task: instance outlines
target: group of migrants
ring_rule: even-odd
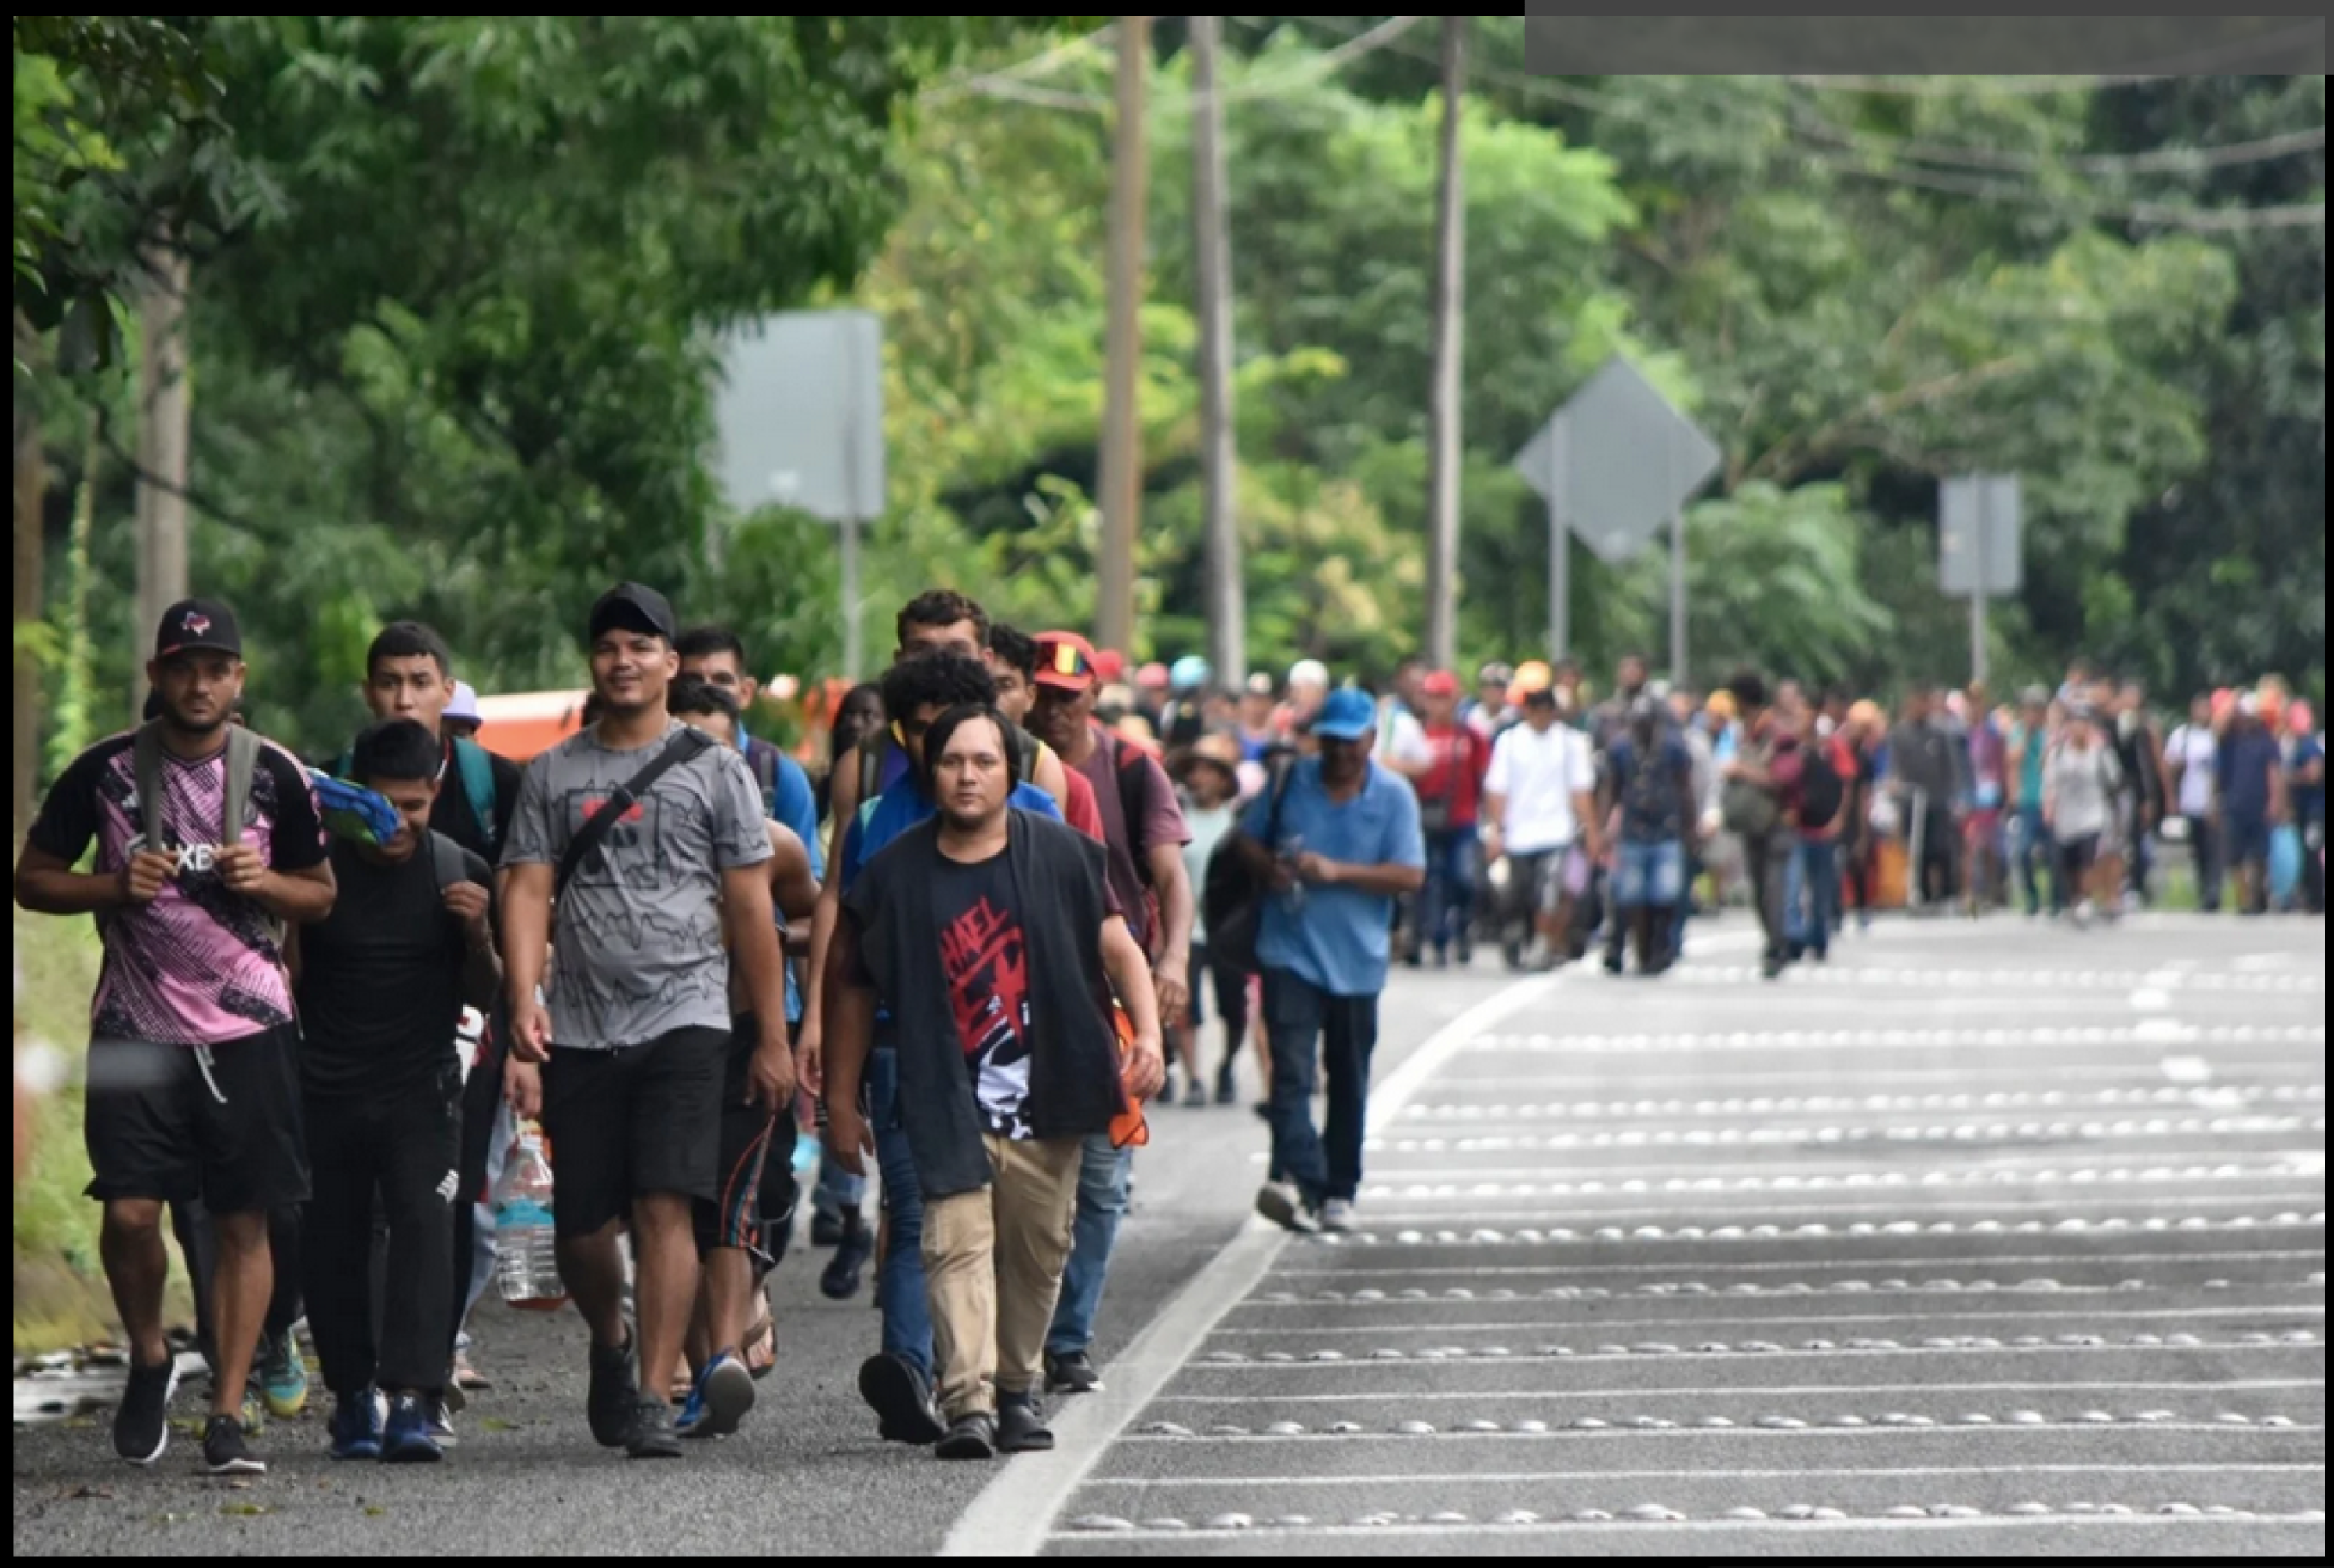
[[[589,611],[590,717],[522,769],[476,744],[477,711],[441,636],[412,621],[387,627],[369,649],[364,694],[375,721],[314,768],[245,723],[243,642],[231,608],[206,599],[173,605],[155,632],[148,720],[80,754],[48,791],[14,877],[22,908],[96,919],[104,961],[92,1006],[84,1127],[107,1274],[131,1361],[111,1439],[133,1465],[161,1458],[179,1371],[164,1327],[165,1211],[193,1269],[211,1386],[201,1459],[213,1474],[259,1472],[257,1407],[294,1414],[309,1391],[294,1326],[304,1316],[332,1407],[326,1444],[334,1459],[441,1460],[471,1368],[463,1323],[496,1264],[479,1207],[513,1119],[540,1123],[550,1156],[556,1277],[589,1334],[586,1423],[598,1444],[651,1458],[737,1430],[774,1355],[764,1282],[794,1225],[796,1126],[825,1128],[812,1235],[836,1248],[821,1287],[846,1296],[875,1250],[882,1340],[857,1379],[882,1437],[963,1459],[1051,1447],[1042,1399],[1101,1389],[1093,1340],[1147,1103],[1162,1097],[1172,1034],[1200,1103],[1199,993],[1211,987],[1230,1034],[1213,1099],[1230,1101],[1252,988],[1260,989],[1271,1163],[1258,1210],[1297,1231],[1353,1224],[1371,1056],[1401,900],[1427,881],[1418,794],[1374,758],[1380,707],[1357,688],[1299,694],[1268,761],[1244,752],[1237,722],[1201,727],[1168,755],[1097,717],[1108,662],[1075,633],[1022,634],[955,592],[925,592],[901,611],[893,667],[842,705],[834,765],[821,781],[743,726],[754,692],[739,640],[718,628],[682,629],[662,594],[624,582]],[[489,1019],[469,1062],[457,1044],[465,1015]],[[881,1225],[862,1215],[871,1166],[880,1185]]]

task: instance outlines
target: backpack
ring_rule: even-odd
[[[748,746],[747,758],[764,802],[766,817],[776,821],[777,816],[776,794],[777,765],[776,752],[768,746]]]
[[[882,793],[883,767],[897,741],[888,725],[880,734],[881,744],[872,746],[863,741],[858,746],[860,788],[858,801],[863,821],[868,809]],[[1040,755],[1038,741],[1020,726],[1008,725],[1008,742],[1014,753],[1017,782],[1034,784],[1034,772]]]
[[[497,846],[497,797],[490,754],[474,742],[458,737],[452,741],[453,760],[465,796],[478,824],[486,859],[492,862]],[[352,768],[353,750],[352,745],[335,758],[329,772],[335,777],[345,781]]]
[[[161,807],[166,798],[162,778],[162,747],[159,719],[140,726],[133,743],[133,765],[141,828],[148,850],[161,851],[170,846]],[[226,846],[242,842],[252,780],[264,741],[242,725],[228,725],[225,755],[226,775],[219,842]],[[261,911],[265,929],[279,948],[285,939],[285,923]]]
[[[1844,781],[1833,765],[1827,746],[1819,744],[1803,749],[1804,765],[1799,802],[1799,824],[1804,830],[1821,831],[1836,821],[1845,803],[1846,788]]]
[[[1236,823],[1212,851],[1205,868],[1201,895],[1210,963],[1242,974],[1254,974],[1259,967],[1255,946],[1260,924],[1261,905],[1267,890],[1239,848],[1243,832]],[[1277,842],[1283,803],[1297,761],[1293,755],[1284,754],[1271,764],[1267,843]]]
[[[1141,884],[1148,890],[1154,887],[1153,875],[1147,860],[1148,844],[1142,838],[1151,800],[1152,771],[1145,764],[1149,755],[1141,747],[1125,743],[1105,731],[1099,736],[1109,751],[1129,842],[1128,848]]]

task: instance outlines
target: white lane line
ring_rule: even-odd
[[[1260,1219],[1251,1219],[1230,1246],[1217,1255],[1114,1361],[1104,1390],[1061,1404],[1053,1419],[1057,1446],[1049,1452],[1017,1456],[958,1518],[940,1550],[947,1556],[1024,1556],[1035,1554],[1046,1543],[1050,1526],[1105,1449],[1186,1363],[1231,1305],[1249,1294],[1268,1272],[1289,1236]],[[1507,985],[1439,1029],[1381,1084],[1373,1085],[1368,1131],[1381,1131],[1399,1115],[1405,1100],[1477,1036],[1519,1008],[1546,997],[1558,986],[1558,976],[1537,976]]]
[[[1831,1324],[1844,1331],[1866,1325],[1905,1323],[1963,1323],[2051,1320],[2083,1322],[2250,1318],[2275,1315],[2323,1318],[2324,1306],[2242,1306],[2107,1311],[2081,1305],[2064,1312],[2032,1310],[1996,1312],[1857,1314],[1837,1313],[1789,1316],[1725,1314],[1655,1318],[1571,1318],[1518,1323],[1382,1323],[1295,1328],[1275,1326],[1219,1327],[1210,1338],[1331,1334],[1348,1335],[1455,1332],[1528,1332],[1563,1329],[1607,1331],[1637,1328],[1718,1326],[1723,1324]]]
[[[1674,1273],[1678,1265],[1673,1260],[1631,1263],[1563,1262],[1546,1265],[1465,1265],[1395,1267],[1283,1268],[1273,1271],[1274,1278],[1339,1278],[1367,1275],[1491,1275],[1590,1273],[1631,1275]],[[2051,1265],[2120,1266],[2135,1263],[2206,1264],[2324,1258],[2323,1249],[2272,1249],[2263,1250],[2153,1253],[2011,1254],[1986,1253],[1981,1261],[1995,1268]],[[1864,1270],[1965,1266],[1979,1259],[1964,1256],[1826,1260],[1699,1260],[1694,1265],[1700,1270],[1735,1273],[1792,1271],[1835,1267]],[[1839,1240],[1837,1236],[1798,1236],[1789,1235],[1762,1240]]]
[[[1784,1073],[1746,1066],[1731,1072],[1719,1068],[1649,1076],[1617,1067],[1609,1072],[1562,1072],[1490,1077],[1450,1076],[1437,1083],[1435,1104],[1464,1104],[1443,1097],[1457,1091],[1515,1091],[1543,1093],[1570,1085],[1611,1090],[1624,1085],[1641,1093],[1663,1088],[1737,1083],[1763,1086],[1808,1082],[1835,1087],[1846,1082],[1870,1091],[1898,1083],[1944,1082],[1962,1083],[1993,1077],[2021,1083],[2038,1081],[2116,1078],[2153,1085],[2165,1081],[2160,1060],[2117,1063],[1973,1063],[1960,1066],[1919,1069],[1891,1066],[1876,1069],[1833,1067]],[[2216,1065],[2222,1076],[2265,1079],[2300,1076],[2323,1078],[2324,1060],[2263,1059],[2221,1059]]]
[[[1828,1396],[1906,1394],[1924,1396],[1999,1393],[2063,1395],[2082,1392],[2160,1391],[2168,1393],[2247,1392],[2306,1390],[2324,1394],[2324,1380],[2318,1379],[2284,1380],[2078,1381],[2038,1385],[2032,1382],[1799,1384],[1751,1387],[1708,1384],[1660,1389],[1464,1391],[1175,1394],[1163,1395],[1163,1402],[1180,1404],[1313,1403],[1366,1403],[1375,1401],[1597,1400],[1601,1400],[1683,1398]]]
[[[1475,1224],[1510,1231],[1535,1223],[1614,1221],[1638,1217],[1675,1219],[1679,1209],[1674,1202],[1656,1207],[1521,1209],[1484,1207],[1470,1213]],[[2085,1205],[2181,1210],[2231,1205],[2258,1205],[2269,1200],[2265,1193],[2243,1192],[2185,1195],[2092,1192],[2082,1195]],[[1766,1216],[1886,1214],[1901,1216],[1903,1202],[1899,1200],[1869,1203],[1842,1202],[1800,1205],[1777,1205],[1725,1211],[1728,1222],[1741,1224]],[[1938,1201],[1922,1206],[1924,1216],[1958,1212],[2026,1213],[2040,1210],[2063,1211],[2067,1200],[2063,1197],[2026,1200],[2006,1198]],[[1374,1206],[1365,1218],[1373,1230],[1447,1224],[1450,1215],[1413,1213]],[[2090,1228],[2111,1234],[2171,1230],[2169,1224],[2123,1223],[2061,1213],[2044,1217],[2046,1226],[2055,1219],[2085,1219]],[[1698,1202],[1759,1196],[1706,1192],[1694,1195]],[[1901,1222],[1928,1227],[1933,1219],[1903,1217]],[[1637,1193],[1586,1195],[1605,1198],[1641,1195]]]
[[[1919,1466],[1879,1467],[1801,1467],[1787,1469],[1728,1468],[1721,1477],[1704,1468],[1668,1469],[1509,1471],[1430,1477],[1407,1475],[1092,1477],[1088,1486],[1156,1487],[1248,1486],[1278,1487],[1416,1486],[1423,1482],[1456,1481],[1469,1485],[1519,1485],[1552,1481],[1675,1479],[1704,1480],[1787,1479],[1802,1477],[1876,1479],[1924,1477],[1995,1475],[1999,1467],[1980,1466]],[[2156,1465],[2019,1465],[2020,1474],[2128,1476],[2156,1474],[2287,1474],[2314,1472],[2323,1467],[2315,1464],[2238,1462]]]
[[[1450,1523],[1272,1525],[1260,1530],[1198,1528],[1055,1531],[1044,1537],[1048,1542],[1137,1543],[1254,1540],[1261,1542],[1276,1536],[1387,1539],[1420,1535],[1438,1540],[1469,1536],[1523,1537],[1544,1533],[1641,1534],[1653,1530],[1666,1534],[1901,1533],[1929,1534],[2043,1528],[2054,1538],[2067,1527],[2111,1525],[2157,1530],[2210,1525],[2238,1525],[2252,1533],[2268,1525],[2304,1526],[2322,1538],[2325,1526],[2321,1510],[2318,1515],[2165,1515],[2153,1512],[2158,1505],[2140,1502],[2120,1514],[2053,1512],[2046,1516],[1938,1517],[1916,1520],[1871,1516],[1746,1520],[1673,1520],[1654,1524],[1625,1519],[1536,1519],[1528,1523]]]
[[[2323,1436],[2325,1425],[2298,1423],[2271,1427],[2197,1421],[2156,1423],[2146,1428],[2063,1420],[2038,1426],[1969,1425],[1891,1426],[1878,1423],[1850,1429],[1813,1424],[1780,1429],[1751,1424],[1718,1428],[1679,1426],[1652,1429],[1614,1427],[1586,1430],[1571,1428],[1529,1432],[1448,1430],[1432,1434],[1432,1440],[1442,1442],[1594,1442],[1614,1444],[1640,1439],[1705,1438],[1717,1440],[1846,1438],[1860,1441],[1876,1438],[1977,1438],[1998,1443],[2005,1432],[2047,1433],[2062,1442],[2080,1434],[2127,1434],[2140,1429],[2165,1435],[2258,1434],[2265,1430],[2293,1437]],[[1119,1441],[1145,1446],[1256,1446],[1299,1444],[1415,1444],[1429,1438],[1423,1432],[1362,1432],[1333,1434],[1307,1433],[1288,1436],[1245,1432],[1239,1435],[1170,1436],[1143,1433],[1125,1435]],[[2309,1463],[2293,1467],[2315,1471],[2323,1467]]]
[[[2090,1356],[2105,1353],[2215,1352],[2240,1356],[2279,1352],[2324,1352],[2324,1342],[2314,1339],[2307,1342],[2256,1344],[2214,1342],[2179,1346],[2172,1343],[1905,1346],[1890,1349],[1809,1350],[1788,1348],[1680,1350],[1655,1357],[1620,1347],[1578,1351],[1559,1347],[1556,1351],[1500,1356],[1467,1351],[1430,1359],[1424,1352],[1409,1359],[1412,1364],[1514,1366],[1547,1362],[1628,1361],[1636,1364],[1722,1360],[1738,1365],[1747,1357],[1772,1361],[1813,1359],[1870,1361],[1895,1356]],[[1193,1372],[1236,1372],[1249,1378],[1261,1371],[1345,1372],[1371,1367],[1370,1361],[1250,1359],[1240,1357],[1230,1361],[1202,1360],[1184,1370]]]
[[[1583,1034],[1486,1035],[1470,1044],[1467,1060],[1505,1055],[1620,1056],[1641,1061],[1666,1055],[1755,1053],[1765,1058],[1782,1053],[1813,1051],[1849,1053],[1861,1062],[1886,1051],[1951,1052],[1964,1055],[1988,1051],[2099,1048],[2132,1044],[2160,1045],[2166,1037],[2160,1023],[2127,1027],[2007,1030],[1967,1026],[1950,1030],[1872,1031],[1853,1044],[1838,1037],[1851,1031],[1731,1032],[1635,1035]],[[2179,1040],[2204,1044],[2272,1043],[2323,1044],[2327,1030],[2316,1024],[2218,1034],[2204,1025],[2174,1025]]]

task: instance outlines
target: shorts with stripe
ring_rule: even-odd
[[[777,1118],[747,1099],[749,1064],[759,1043],[758,1028],[752,1015],[742,1015],[734,1022],[723,1079],[719,1126],[715,1196],[709,1200],[699,1196],[691,1202],[693,1228],[699,1256],[719,1248],[743,1249],[754,1255],[765,1270],[774,1261],[763,1246],[763,1194],[765,1166],[775,1139]]]

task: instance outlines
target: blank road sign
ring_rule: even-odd
[[[1555,507],[1567,526],[1603,559],[1616,563],[1635,556],[1722,465],[1722,451],[1622,357],[1615,356],[1598,370],[1519,454],[1516,465],[1543,495],[1549,483],[1548,443],[1558,420],[1564,428]]]
[[[1952,597],[1971,597],[1982,592],[1989,597],[2012,596],[2022,589],[2021,491],[2018,476],[2011,474],[1962,475],[1944,480],[1940,488],[1940,584],[1942,592]]]
[[[726,338],[721,346],[721,380],[714,397],[719,450],[715,470],[728,503],[742,513],[774,505],[789,505],[832,522],[876,518],[885,507],[881,322],[868,312],[791,313],[767,317]]]

